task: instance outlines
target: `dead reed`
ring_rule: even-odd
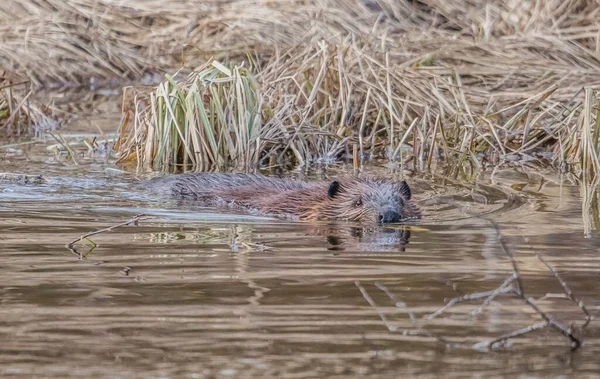
[[[245,67],[234,67],[228,68],[217,62],[213,63],[189,76],[187,80],[180,83],[169,77],[152,92],[139,93],[132,88],[135,111],[125,115],[124,122],[120,129],[120,136],[117,142],[117,148],[124,152],[123,158],[136,157],[140,165],[148,164],[158,169],[180,162],[184,165],[190,164],[202,170],[234,164],[242,168],[257,165],[258,153],[262,149],[261,137],[265,137],[262,131],[262,97],[255,79]]]
[[[540,70],[549,74],[543,81],[561,80],[567,85],[577,87],[583,83],[597,81],[598,27],[599,6],[596,0],[548,0],[543,2],[487,0],[470,0],[458,2],[443,0],[414,1],[410,0],[293,0],[268,1],[248,0],[174,0],[170,1],[154,0],[5,0],[0,5],[0,65],[10,72],[26,76],[39,85],[74,85],[120,78],[140,79],[147,72],[171,73],[180,67],[195,68],[202,57],[242,56],[246,53],[271,54],[278,48],[286,49],[301,44],[322,39],[337,41],[351,35],[370,38],[390,53],[390,64],[407,67],[414,63],[436,67],[454,66],[474,76],[506,78],[493,83],[509,97],[516,86],[521,92],[532,79],[539,80]],[[538,86],[524,90],[531,94]]]
[[[38,134],[43,131],[52,130],[56,129],[59,125],[57,120],[52,117],[50,110],[31,98],[33,93],[29,85],[28,81],[13,82],[6,79],[0,78],[0,136],[10,137],[11,136],[19,136],[25,133],[34,134]]]
[[[370,41],[349,37],[335,44],[321,40],[310,46],[302,45],[263,59],[249,59],[236,66],[219,70],[224,65],[211,60],[213,75],[219,82],[204,81],[202,86],[196,78],[208,75],[205,70],[194,73],[187,79],[177,82],[170,78],[151,91],[136,92],[134,104],[120,128],[122,157],[137,157],[138,165],[153,164],[155,170],[190,164],[201,170],[235,166],[249,170],[275,163],[300,165],[335,160],[345,156],[356,160],[378,158],[394,161],[411,162],[420,169],[442,162],[455,165],[454,175],[467,167],[505,160],[544,159],[560,168],[593,173],[598,171],[598,97],[592,88],[582,87],[569,95],[555,83],[535,83],[536,89],[506,97],[484,83],[496,83],[500,78],[475,77],[454,67],[434,67],[429,56],[406,67],[391,63],[391,52],[380,49]],[[242,83],[235,72],[244,71],[247,82]],[[170,146],[166,154],[155,146]],[[211,90],[228,85],[234,90]],[[210,138],[220,142],[211,144],[205,142]]]
[[[120,146],[123,157],[136,157],[140,166],[151,165],[157,168],[189,163],[203,169],[231,164],[248,168],[275,163],[307,164],[346,157],[400,160],[425,167],[441,161],[455,164],[455,173],[492,161],[546,159],[557,167],[594,173],[598,169],[597,96],[593,89],[600,87],[600,6],[596,0],[550,0],[542,2],[469,0],[457,3],[445,0],[286,0],[278,1],[234,0],[229,1],[151,0],[122,2],[114,0],[8,0],[0,4],[0,63],[14,74],[27,75],[35,85],[97,85],[113,80],[138,80],[155,73],[192,73],[189,79],[169,80],[150,92],[136,91],[133,113],[124,118]],[[174,139],[144,145],[151,130],[158,131],[159,89],[164,91],[162,98],[172,111],[182,112],[190,89],[197,89],[204,107],[220,125],[211,125],[194,143],[192,130],[201,131],[199,123],[186,132],[184,120],[202,116],[197,100],[190,116],[178,115],[177,123],[164,119],[176,129],[160,135]],[[212,66],[211,56],[233,73],[228,83],[194,84],[193,78]],[[236,69],[249,70],[238,77],[259,83],[251,93],[261,112],[240,116],[245,103],[237,84]],[[208,130],[214,131],[215,146],[210,144]],[[235,120],[234,125],[223,127],[223,121]]]

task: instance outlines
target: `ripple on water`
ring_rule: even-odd
[[[563,292],[560,285],[534,254],[542,254],[593,312],[598,312],[599,239],[582,237],[578,189],[553,183],[514,186],[508,174],[503,177],[509,184],[495,183],[470,187],[437,179],[412,179],[417,199],[423,204],[425,218],[409,225],[390,227],[367,227],[341,223],[311,223],[276,220],[256,216],[215,211],[190,204],[157,199],[133,189],[134,179],[98,175],[95,180],[60,177],[54,186],[21,186],[0,184],[0,270],[1,318],[0,371],[5,377],[267,377],[445,376],[456,377],[489,375],[520,376],[592,375],[600,369],[598,330],[594,322],[584,331],[585,347],[571,354],[566,339],[554,331],[539,331],[510,341],[505,348],[492,353],[475,349],[476,344],[540,321],[539,316],[514,295],[502,294],[477,316],[470,315],[483,301],[469,301],[456,305],[437,318],[426,318],[454,297],[495,289],[513,272],[491,220],[497,221],[505,245],[516,255],[527,293],[561,321],[582,323],[581,310],[567,300],[543,295]],[[119,223],[140,212],[154,216],[135,227],[125,227],[92,237],[97,246],[78,245],[73,253],[64,244],[87,232]]]

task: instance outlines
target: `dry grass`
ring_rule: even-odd
[[[56,129],[59,125],[55,118],[51,114],[49,108],[43,106],[31,98],[33,92],[30,87],[28,81],[14,82],[0,78],[0,136],[20,136],[25,133],[38,134],[43,131],[52,130]]]
[[[221,168],[234,165],[240,168],[257,166],[258,152],[264,150],[260,140],[265,137],[262,127],[262,97],[256,81],[245,68],[235,67],[228,68],[214,61],[213,64],[193,74],[183,83],[179,83],[170,77],[150,93],[140,93],[132,88],[135,110],[127,113],[122,126],[116,148],[122,151],[123,160],[133,157],[138,158],[138,165],[150,165],[157,169],[169,167],[174,163],[180,162],[184,165],[192,165],[201,170],[206,170],[214,167]]]
[[[244,131],[251,126],[257,132],[244,143],[221,145],[231,149],[223,151],[221,164],[202,165],[199,169],[220,168],[229,163],[239,166],[238,162],[227,157],[243,156],[242,147],[252,147],[255,159],[245,161],[245,169],[252,169],[260,165],[291,162],[298,165],[334,160],[346,155],[356,159],[381,158],[392,160],[412,160],[422,168],[441,160],[455,164],[454,175],[465,169],[465,162],[474,166],[503,159],[514,160],[547,159],[558,167],[594,172],[598,170],[597,95],[590,89],[560,87],[557,83],[543,82],[543,72],[536,84],[532,77],[529,89],[509,96],[486,87],[486,83],[495,83],[502,78],[469,75],[455,67],[436,67],[429,56],[401,69],[391,63],[391,52],[380,50],[369,41],[348,38],[334,45],[321,40],[311,46],[302,45],[261,60],[246,61],[244,65],[253,67],[259,90],[252,95],[262,100],[262,117],[252,117],[252,125],[236,122],[230,124],[230,129],[207,124],[215,138],[222,139],[231,134],[249,135]],[[135,138],[124,139],[128,158],[134,149],[147,148],[146,137],[155,127],[151,115],[156,112],[152,95],[142,91],[137,94],[136,106],[130,117],[135,120]],[[153,167],[165,169],[176,164],[192,163],[184,158],[207,149],[188,149],[192,144],[191,139],[171,149],[182,153]],[[244,93],[220,92],[218,103],[233,104],[245,101]],[[184,136],[196,127],[192,123],[177,133]],[[201,96],[207,109],[216,97]],[[180,83],[186,91],[194,90],[189,81]],[[146,153],[145,162],[157,162]],[[167,86],[165,81],[157,90]]]
[[[88,83],[91,77],[99,81],[120,78],[138,79],[148,72],[172,73],[173,68],[199,66],[197,57],[221,55],[238,56],[247,52],[272,53],[276,47],[286,48],[324,38],[336,42],[351,34],[378,42],[383,50],[391,52],[391,63],[407,67],[428,53],[433,56],[436,67],[459,66],[464,69],[474,68],[470,75],[497,76],[508,79],[505,93],[509,94],[514,83],[521,90],[528,78],[541,70],[553,73],[568,82],[575,76],[583,79],[586,74],[597,79],[598,29],[599,8],[597,0],[499,1],[476,0],[457,2],[438,0],[417,1],[401,0],[283,0],[276,1],[230,0],[195,1],[191,0],[134,0],[125,2],[117,0],[6,0],[0,3],[0,62],[3,67],[28,76],[37,84],[61,83]]]
[[[451,157],[458,173],[466,164],[479,165],[487,160],[548,158],[557,167],[594,172],[598,169],[597,95],[591,89],[600,87],[600,5],[597,0],[498,1],[390,0],[171,1],[61,0],[25,1],[7,0],[0,5],[1,63],[16,73],[28,75],[36,84],[73,84],[122,79],[139,79],[150,73],[201,71],[210,56],[248,68],[258,84],[255,101],[263,103],[260,123],[251,126],[261,132],[248,137],[249,125],[239,121],[230,129],[210,124],[217,140],[225,141],[229,130],[234,135],[216,148],[199,142],[199,151],[192,150],[193,140],[177,137],[167,153],[150,159],[146,153],[156,150],[143,144],[151,129],[160,127],[151,112],[157,112],[159,89],[136,93],[136,109],[122,129],[121,148],[126,157],[137,151],[140,165],[165,166],[202,161],[202,169],[229,164],[249,166],[287,160],[299,164],[350,156],[369,156],[416,162],[422,167]],[[184,99],[193,84],[193,78],[162,84],[164,102],[185,109]],[[210,85],[198,89],[205,107],[217,101],[229,113],[240,92],[223,83],[224,90],[214,97]],[[192,136],[192,124],[169,136]]]

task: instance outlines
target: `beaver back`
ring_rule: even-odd
[[[199,201],[206,205],[215,206],[225,205],[230,207],[250,210],[260,214],[291,218],[314,220],[339,220],[362,221],[384,223],[397,222],[404,219],[421,217],[418,209],[411,201],[410,189],[405,181],[398,182],[385,178],[369,176],[348,176],[332,182],[307,182],[291,179],[274,178],[261,175],[221,173],[192,173],[167,176],[151,180],[147,184],[152,191],[184,199],[191,199]]]

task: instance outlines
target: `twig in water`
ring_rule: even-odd
[[[561,285],[565,291],[567,297],[574,303],[579,307],[586,316],[586,322],[580,327],[583,329],[587,327],[591,321],[592,317],[585,305],[581,300],[576,297],[570,288],[555,269],[548,264],[539,254],[536,254],[536,258],[546,266],[553,274],[557,280]]]
[[[500,287],[493,291],[484,292],[471,294],[451,299],[446,305],[424,318],[432,319],[438,316],[455,304],[462,301],[476,299],[489,296],[479,309],[471,313],[473,316],[479,313],[481,309],[495,298],[498,294],[509,291],[515,294],[534,310],[544,321],[530,326],[504,335],[492,341],[486,341],[476,344],[474,347],[491,346],[501,341],[533,331],[547,327],[551,327],[558,331],[569,339],[573,350],[577,349],[582,346],[581,340],[574,334],[572,330],[560,322],[554,319],[548,314],[539,308],[534,299],[526,295],[518,264],[512,252],[506,244],[503,237],[499,226],[495,221],[483,216],[470,212],[459,205],[468,215],[488,221],[495,229],[500,246],[505,255],[509,258],[512,266],[512,273],[504,282]],[[565,291],[567,297],[576,304],[587,315],[587,320],[582,329],[586,327],[591,321],[592,317],[581,300],[576,297],[568,286],[555,269],[550,266],[537,254],[537,257],[554,275]],[[516,288],[512,287],[512,282],[516,282]],[[451,204],[456,205],[453,201]]]
[[[489,291],[474,293],[469,294],[454,298],[450,299],[447,304],[437,310],[431,314],[423,317],[426,319],[433,319],[444,313],[447,309],[451,307],[455,304],[463,301],[480,299],[483,298],[488,298],[492,296],[502,288],[504,284],[497,289]]]
[[[512,291],[512,286],[508,286],[516,279],[512,273],[505,281],[505,282],[495,290],[493,292],[484,302],[482,305],[475,310],[471,312],[471,316],[475,316],[482,312],[483,308],[490,304],[498,295],[504,293]]]
[[[412,311],[406,304],[406,303],[398,299],[396,295],[389,290],[388,288],[383,285],[379,283],[375,283],[375,287],[376,286],[381,290],[385,292],[392,301],[394,301],[396,307],[402,309],[404,309],[409,316],[413,324],[417,325],[417,320],[415,315]]]
[[[138,214],[129,220],[112,226],[107,228],[95,231],[90,232],[72,241],[65,246],[69,249],[73,251],[73,246],[78,242],[80,242],[89,237],[98,234],[111,231],[119,227],[129,225],[143,219],[150,217],[145,214]]]
[[[546,324],[552,327],[557,330],[570,339],[573,344],[573,349],[578,349],[581,345],[581,341],[572,333],[571,329],[566,327],[566,326],[552,318],[538,307],[533,298],[520,295],[542,318],[546,320]]]
[[[532,309],[546,321],[545,324],[552,327],[567,337],[568,337],[572,344],[573,349],[578,349],[581,345],[581,341],[574,335],[572,331],[561,323],[555,320],[539,308],[532,298],[528,297],[525,293],[524,289],[516,261],[512,253],[504,243],[498,224],[491,220],[487,220],[492,224],[496,231],[499,239],[502,250],[511,261],[513,268],[513,275],[518,287],[514,292],[528,304],[532,307]]]
[[[366,290],[360,283],[359,281],[355,281],[355,285],[360,291],[367,302],[373,307],[388,330],[394,332],[398,330],[399,329],[395,326],[390,324],[390,323],[385,314],[379,310],[376,304],[372,298],[370,296]]]
[[[362,294],[365,299],[375,310],[386,327],[390,332],[400,332],[406,335],[419,336],[423,336],[427,337],[434,338],[447,344],[447,341],[432,335],[432,334],[424,330],[416,330],[400,329],[396,326],[392,325],[385,314],[381,311],[379,309],[374,301],[368,293],[366,289],[361,285],[359,281],[355,281],[355,284]]]
[[[520,275],[517,263],[511,250],[507,247],[501,232],[498,224],[494,221],[490,219],[484,218],[493,226],[496,232],[501,248],[505,254],[510,260],[513,268],[513,273],[514,279],[517,284],[517,293],[523,296],[524,292],[524,287]]]
[[[508,340],[508,339],[516,337],[521,336],[530,332],[538,330],[545,328],[548,324],[545,322],[541,322],[529,326],[525,328],[505,334],[493,340],[488,341],[484,341],[474,345],[475,349],[487,348],[492,347],[496,344],[502,341]]]
[[[387,287],[379,283],[374,283],[378,288],[387,294],[390,300],[394,301],[396,307],[404,310],[408,314],[410,319],[413,324],[419,329],[411,332],[407,330],[403,330],[404,334],[421,335],[433,338],[441,342],[448,344],[451,342],[441,337],[435,335],[431,332],[422,328],[418,323],[418,321],[414,313],[406,304],[405,302],[398,299],[396,295],[390,291]]]

